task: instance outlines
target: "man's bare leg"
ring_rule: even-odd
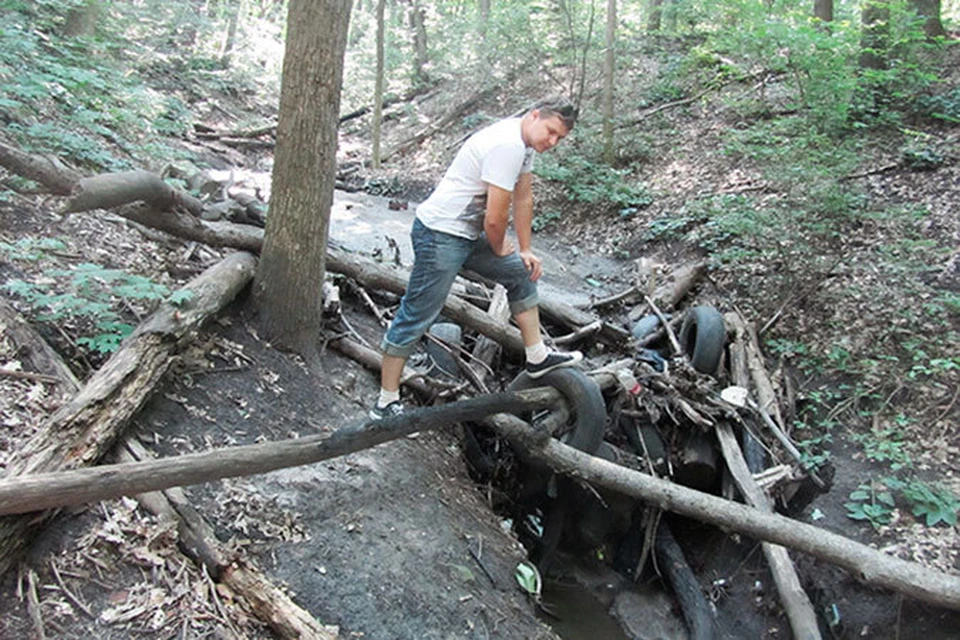
[[[370,417],[374,419],[381,419],[402,414],[403,411],[399,396],[399,386],[406,359],[405,357],[394,356],[383,354],[381,368],[381,391],[378,399],[370,413]]]
[[[514,319],[520,329],[525,348],[527,374],[534,378],[538,378],[555,369],[573,365],[582,360],[582,354],[578,351],[567,353],[550,353],[541,339],[540,330],[539,311],[538,307],[533,307],[515,315]]]

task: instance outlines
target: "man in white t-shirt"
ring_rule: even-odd
[[[542,276],[542,264],[531,248],[533,211],[532,170],[535,155],[555,147],[575,126],[577,111],[566,102],[542,102],[521,117],[503,119],[475,133],[465,142],[435,190],[418,208],[411,235],[415,256],[412,273],[399,309],[382,342],[381,393],[369,416],[378,419],[403,414],[398,391],[404,364],[417,343],[439,315],[456,276],[464,267],[501,283],[506,288],[511,312],[519,328],[525,345],[527,375],[538,378],[555,369],[575,364],[583,358],[579,352],[548,352],[541,338],[536,281]],[[511,205],[519,250],[507,236]]]

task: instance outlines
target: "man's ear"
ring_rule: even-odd
[[[531,110],[530,114],[534,120],[538,119],[540,115],[540,109],[534,109],[532,110]]]

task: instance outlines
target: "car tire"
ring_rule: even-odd
[[[726,330],[722,316],[714,307],[706,306],[698,306],[690,309],[685,315],[680,334],[680,344],[685,354],[690,358],[693,368],[702,373],[715,376],[720,363],[726,339]]]

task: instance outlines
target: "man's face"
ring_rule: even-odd
[[[538,153],[542,153],[553,148],[570,132],[558,115],[553,115],[546,117],[541,117],[539,110],[534,110],[531,114],[532,118],[527,133],[527,145],[532,148]]]

